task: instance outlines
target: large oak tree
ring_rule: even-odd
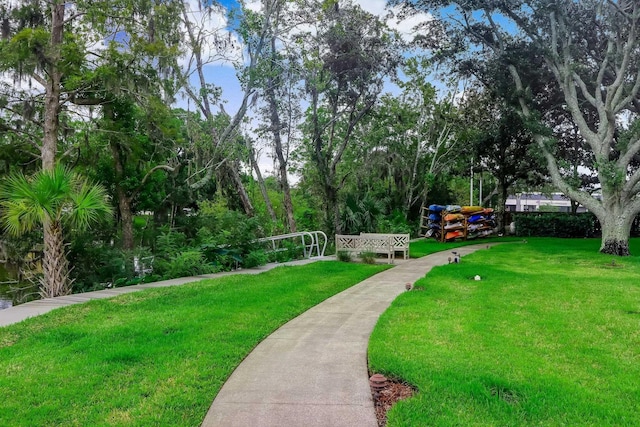
[[[508,82],[502,95],[518,107],[545,159],[549,172],[556,187],[594,213],[602,226],[601,252],[620,255],[629,255],[628,240],[632,221],[640,211],[640,169],[633,164],[640,151],[640,133],[638,129],[640,78],[640,40],[638,33],[640,22],[640,3],[627,0],[470,0],[466,1],[424,0],[407,1],[395,0],[391,4],[402,4],[410,10],[430,11],[439,18],[427,23],[428,32],[420,39],[462,70],[475,69],[494,76],[502,76],[501,81]],[[585,145],[595,160],[593,172],[601,185],[599,194],[590,194],[574,184],[573,175],[562,156],[547,120],[556,108],[566,109],[585,141]],[[544,94],[554,92],[561,93],[560,104],[550,107]]]

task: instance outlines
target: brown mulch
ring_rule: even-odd
[[[372,391],[376,416],[377,418],[379,427],[385,427],[387,421],[386,414],[397,401],[411,397],[416,391],[409,385],[403,382],[391,380],[388,380],[388,386],[377,395]]]

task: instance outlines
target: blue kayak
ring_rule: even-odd
[[[482,221],[485,219],[483,215],[472,215],[468,220],[469,223],[474,223]]]

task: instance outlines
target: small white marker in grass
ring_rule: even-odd
[[[474,278],[475,281],[480,281],[481,279],[482,278],[478,275],[475,275]]]

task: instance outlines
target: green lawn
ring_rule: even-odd
[[[402,294],[382,316],[370,340],[369,355],[371,371],[402,379],[416,386],[419,393],[411,399],[399,403],[389,412],[389,426],[639,426],[640,420],[640,240],[632,240],[631,248],[634,257],[616,258],[597,253],[599,240],[527,239],[529,243],[508,243],[464,257],[461,264],[437,267],[417,284],[426,288]],[[482,281],[471,280],[476,275],[481,275]]]
[[[465,241],[460,240],[451,242],[440,242],[430,238],[423,238],[410,242],[410,258],[419,258],[430,254],[455,248],[470,245],[503,242],[523,241],[523,237],[516,237],[510,236],[508,237],[495,237],[483,238]]]
[[[329,297],[386,268],[379,266],[333,262],[319,262],[303,266],[282,267],[257,275],[238,275],[176,287],[149,290],[61,309],[0,330],[0,426],[199,426],[213,399],[232,371],[257,344],[282,324]]]

